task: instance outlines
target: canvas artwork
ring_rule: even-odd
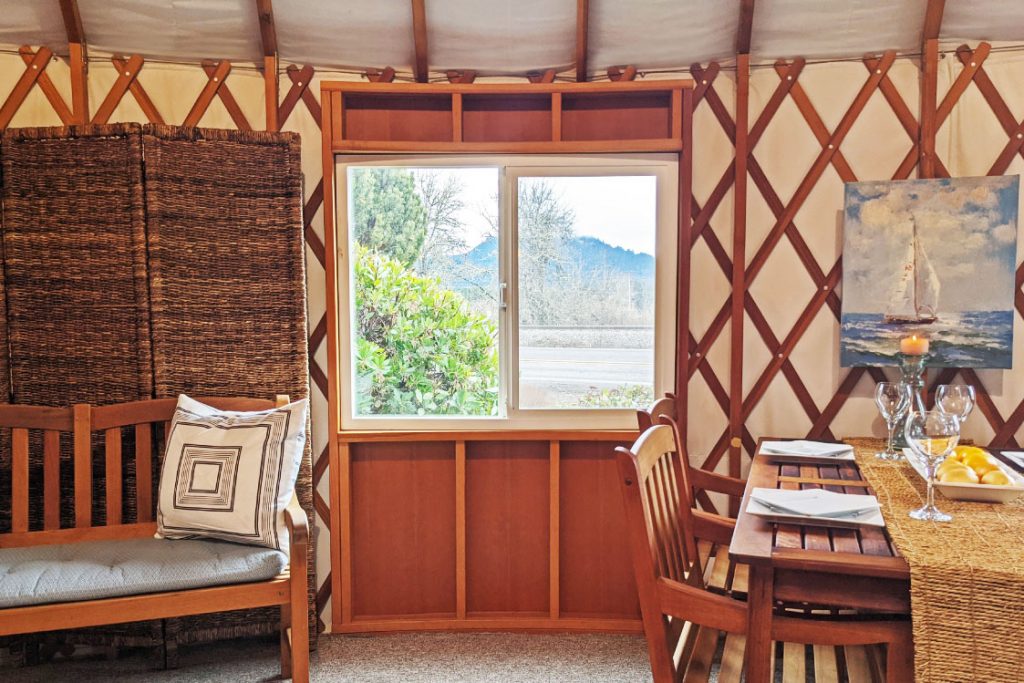
[[[847,183],[845,195],[842,316],[840,342],[841,363],[844,367],[896,365],[900,339],[914,333],[929,338],[932,356],[929,366],[1010,369],[1012,353],[1019,176],[961,178]]]

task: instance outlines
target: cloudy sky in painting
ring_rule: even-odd
[[[919,238],[941,280],[940,311],[1007,310],[1013,307],[1014,273],[1016,259],[1018,176],[986,177],[926,180],[858,182],[846,184],[843,266],[843,307],[846,312],[882,313],[895,285],[910,238],[913,222],[917,224]]]

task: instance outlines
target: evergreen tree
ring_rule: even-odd
[[[352,234],[359,245],[408,266],[419,258],[427,232],[428,213],[416,191],[414,175],[408,170],[391,168],[361,168],[354,174],[352,191],[353,213]]]

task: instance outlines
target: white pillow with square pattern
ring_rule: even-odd
[[[253,412],[222,411],[180,394],[168,436],[159,486],[157,518],[157,537],[172,539],[206,537],[288,551],[289,541],[284,519],[284,510],[292,498],[304,448],[307,404],[304,399],[279,408]]]

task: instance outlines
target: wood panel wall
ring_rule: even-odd
[[[335,632],[453,629],[571,629],[640,632],[639,604],[633,584],[613,451],[616,445],[627,445],[633,435],[621,432],[613,442],[598,433],[578,437],[587,441],[541,439],[537,434],[466,433],[445,435],[441,433],[398,436],[343,433],[332,469],[332,481],[339,491],[334,528],[342,532],[332,562],[337,582]]]

